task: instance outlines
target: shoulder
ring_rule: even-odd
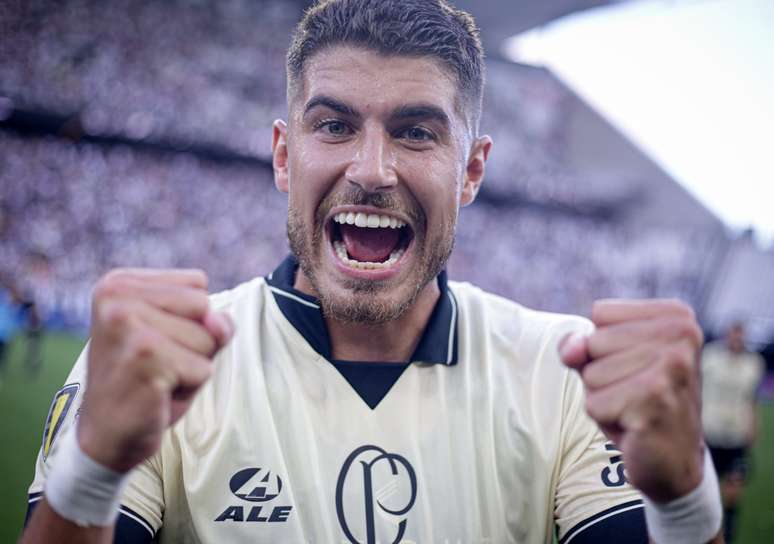
[[[581,316],[536,310],[524,306],[514,301],[484,290],[467,282],[449,282],[449,286],[458,304],[461,319],[467,326],[476,327],[493,336],[505,336],[512,342],[516,340],[520,342],[551,338],[560,338],[570,332],[591,333],[595,326],[587,319]]]
[[[210,302],[213,310],[220,311],[230,311],[234,312],[247,307],[255,309],[255,304],[264,304],[268,291],[268,285],[263,277],[257,277],[233,288],[215,293],[210,295]]]

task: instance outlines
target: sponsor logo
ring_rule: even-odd
[[[604,485],[608,487],[619,487],[628,483],[628,482],[625,472],[625,467],[620,453],[616,445],[612,443],[606,443],[604,448],[608,451],[614,453],[609,459],[610,466],[606,466],[601,473],[601,479]]]
[[[280,495],[283,485],[281,478],[277,475],[272,475],[271,471],[260,468],[250,467],[236,472],[229,481],[229,487],[232,493],[241,500],[256,503],[263,503],[271,501]],[[218,522],[264,522],[268,523],[287,522],[293,507],[286,505],[270,507],[266,505],[230,505],[214,520]]]
[[[376,513],[381,517],[380,529],[394,531],[394,538],[390,541],[395,544],[401,541],[407,527],[405,516],[413,506],[417,495],[417,481],[414,469],[404,457],[395,453],[390,453],[379,447],[371,445],[364,445],[353,451],[344,462],[338,477],[336,489],[336,509],[339,522],[343,532],[351,544],[377,544],[377,530]],[[344,504],[350,501],[357,504]],[[356,502],[350,499],[357,497]]]
[[[55,394],[46,419],[41,448],[44,461],[48,457],[54,442],[71,407],[80,386],[79,382],[66,385]]]

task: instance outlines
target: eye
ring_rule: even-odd
[[[328,135],[335,136],[344,136],[351,133],[350,127],[342,121],[332,119],[328,120],[319,121],[315,126],[315,130],[319,130]]]
[[[435,138],[434,134],[430,131],[420,126],[413,126],[404,130],[400,133],[400,137],[404,138],[412,142],[425,142],[434,140]]]

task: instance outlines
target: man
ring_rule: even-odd
[[[765,362],[759,354],[747,350],[745,342],[745,330],[742,322],[735,322],[729,327],[724,340],[710,343],[705,346],[702,357],[703,379],[703,409],[702,416],[705,435],[720,481],[720,487],[724,509],[724,530],[726,542],[731,542],[735,530],[736,508],[742,494],[747,473],[747,453],[754,443],[757,435],[758,420],[756,395],[764,374]]]
[[[644,495],[650,534],[658,542],[706,542],[717,538],[720,521],[715,475],[706,465],[701,433],[696,356],[702,340],[691,311],[679,302],[600,301],[591,313],[598,330],[580,318],[534,312],[465,284],[448,282],[442,270],[452,249],[459,207],[472,203],[479,189],[492,140],[478,134],[483,78],[483,54],[472,18],[439,0],[334,0],[318,4],[302,19],[288,55],[288,123],[277,121],[272,131],[275,185],[289,196],[288,235],[293,254],[270,275],[207,299],[205,277],[198,271],[114,271],[100,281],[94,295],[92,339],[52,409],[30,496],[35,508],[24,537],[26,542],[75,539],[105,543],[114,534],[125,541],[280,542],[552,542],[555,525],[561,542],[647,541],[640,490]],[[82,398],[83,404],[73,433],[73,414]],[[584,414],[584,405],[604,433]]]

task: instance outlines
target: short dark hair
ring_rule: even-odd
[[[484,54],[477,26],[471,15],[450,5],[446,0],[320,0],[308,9],[296,29],[287,57],[288,96],[295,92],[302,79],[305,64],[314,54],[327,47],[337,45],[351,45],[366,48],[381,54],[417,57],[429,56],[439,60],[455,77],[462,108],[470,123],[471,132],[477,133],[481,113],[484,76]]]

